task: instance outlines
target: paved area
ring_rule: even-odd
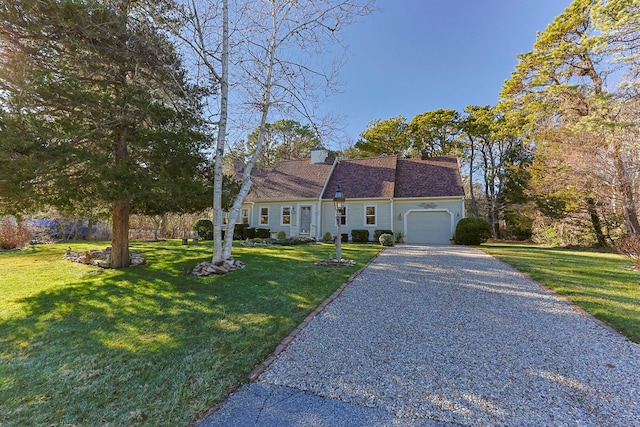
[[[220,408],[200,423],[199,427],[226,426],[433,426],[537,425],[628,426],[640,425],[640,346],[609,330],[506,265],[475,249],[458,246],[419,246],[403,245],[387,249],[346,288],[343,293],[305,328],[258,380],[239,389]]]

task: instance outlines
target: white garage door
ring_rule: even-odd
[[[406,243],[413,243],[442,244],[450,244],[450,240],[452,236],[451,227],[451,215],[447,212],[411,212],[406,216],[407,224]]]

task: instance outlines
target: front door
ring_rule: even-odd
[[[312,206],[300,206],[300,235],[309,235],[311,228],[311,218],[312,220],[311,214]]]

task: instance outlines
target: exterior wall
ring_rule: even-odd
[[[316,237],[319,229],[318,224],[318,201],[315,199],[311,200],[284,201],[276,202],[260,202],[248,204],[243,204],[243,208],[248,208],[250,212],[249,226],[256,228],[268,228],[272,232],[284,231],[287,236],[305,236]],[[301,213],[304,207],[309,207],[311,219],[309,232],[304,233],[301,227]],[[290,224],[283,224],[283,219],[282,210],[285,206],[290,208]],[[269,208],[268,223],[264,224],[261,223],[261,214],[262,208]],[[241,218],[237,221],[241,223]]]
[[[351,241],[351,231],[354,229],[364,229],[369,230],[369,238],[373,241],[374,231],[380,229],[391,229],[391,203],[389,199],[371,199],[351,200],[347,199],[346,204],[346,224],[341,226],[341,233],[347,233]],[[337,235],[336,214],[332,200],[324,200],[322,204],[322,223],[321,238],[324,233],[330,232],[332,236]],[[365,210],[366,206],[376,206],[376,225],[367,225],[365,219]]]

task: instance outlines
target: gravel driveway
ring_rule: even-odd
[[[430,420],[463,425],[640,426],[640,346],[600,326],[591,319],[506,265],[475,249],[459,246],[419,246],[403,245],[387,249],[345,289],[343,293],[305,328],[256,383],[265,386],[283,386],[357,406],[375,408],[405,420]]]

